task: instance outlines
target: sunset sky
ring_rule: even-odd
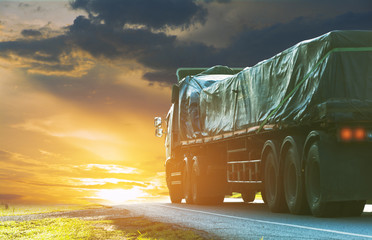
[[[117,204],[132,200],[155,199],[167,195],[164,176],[164,153],[163,140],[154,136],[153,117],[165,116],[170,105],[170,85],[176,82],[175,72],[178,67],[208,67],[219,64],[235,67],[251,66],[303,40],[315,37],[333,30],[350,29],[372,30],[372,0],[244,0],[138,0],[8,1],[0,0],[0,202],[23,203],[82,203],[93,202]]]

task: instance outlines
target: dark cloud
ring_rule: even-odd
[[[89,17],[79,16],[67,30],[66,34],[53,38],[37,40],[20,40],[0,43],[0,56],[8,57],[14,54],[19,56],[37,60],[33,62],[30,67],[52,71],[70,72],[76,69],[80,63],[71,61],[62,61],[63,57],[68,55],[76,49],[84,50],[97,59],[102,58],[113,60],[133,60],[152,70],[144,74],[144,78],[151,83],[156,82],[163,84],[170,84],[176,81],[175,72],[178,67],[208,67],[219,64],[237,67],[251,66],[264,59],[268,58],[285,49],[303,40],[315,37],[333,30],[372,29],[372,11],[366,12],[349,12],[330,18],[300,17],[287,22],[272,25],[258,29],[254,29],[246,26],[230,40],[229,45],[219,48],[210,46],[197,39],[193,41],[181,41],[175,36],[167,34],[163,31],[154,31],[154,27],[160,29],[167,26],[184,27],[196,20],[202,22],[201,12],[206,16],[204,8],[192,1],[160,0],[153,1],[143,0],[110,1],[88,0],[77,0],[70,3],[74,9],[83,9],[89,13]],[[143,24],[148,28],[122,28],[126,24]],[[81,83],[81,88],[85,85]],[[56,89],[56,85],[51,88]]]
[[[142,63],[150,68],[162,70],[155,72],[143,75],[148,81],[165,82],[169,82],[178,67],[207,67],[219,64],[235,67],[242,67],[251,66],[284,50],[303,40],[313,38],[333,30],[358,30],[356,29],[372,30],[372,12],[358,13],[353,13],[349,12],[338,16],[334,18],[320,20],[309,18],[298,18],[283,24],[278,24],[258,30],[254,30],[246,28],[232,40],[230,45],[224,48],[220,49],[205,46],[204,44],[193,43],[182,45],[177,44],[171,45],[165,45],[155,51],[148,51],[137,59]]]
[[[205,20],[206,10],[192,0],[109,0],[76,0],[71,3],[72,8],[85,10],[90,16],[90,18],[98,22],[102,20],[108,25],[122,27],[126,24],[138,24],[147,26],[147,27],[159,29],[167,26],[172,27],[186,27],[196,22],[201,22]]]
[[[135,58],[144,54],[144,52],[159,48],[169,45],[173,45],[176,39],[174,36],[168,36],[163,33],[154,33],[147,29],[143,29],[133,30],[134,29],[119,30],[109,27],[104,24],[96,24],[81,15],[74,20],[74,24],[70,26],[68,36],[78,47],[89,52],[94,56],[98,57],[102,56],[110,58],[115,58],[119,57],[124,58]]]
[[[228,3],[232,1],[233,0],[205,0],[203,1],[207,3],[211,2],[226,3]]]
[[[155,82],[162,83],[165,85],[169,85],[173,83],[176,78],[176,74],[175,72],[167,71],[157,71],[155,72],[151,72],[145,73],[143,77],[149,81],[151,82]]]
[[[22,3],[22,2],[18,4],[18,7],[22,8],[26,7],[30,7],[30,4],[26,3]]]
[[[25,29],[23,30],[22,30],[21,34],[25,37],[38,37],[42,36],[42,33],[40,31],[31,29]]]
[[[235,38],[231,45],[222,51],[220,56],[221,64],[232,66],[248,66],[253,65],[259,61],[266,59],[292,46],[301,41],[313,38],[334,30],[372,30],[372,10],[371,12],[359,13],[353,13],[351,12],[340,15],[330,19],[320,19],[322,20],[301,17],[284,24],[278,24],[258,30],[254,30],[246,29],[237,36]]]
[[[59,57],[64,53],[69,54],[71,51],[71,45],[65,41],[67,41],[66,36],[60,36],[46,39],[36,40],[18,40],[14,41],[0,42],[0,56],[6,57],[12,54],[12,53],[22,57],[31,58],[43,62],[57,63],[61,61]]]

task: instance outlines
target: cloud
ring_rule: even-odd
[[[22,30],[21,34],[25,37],[41,37],[42,35],[42,33],[40,31],[31,29],[25,29],[23,30]]]
[[[228,44],[222,47],[211,46],[198,39],[183,41],[176,34],[170,34],[164,28],[171,27],[176,28],[182,33],[187,26],[197,23],[203,24],[208,15],[205,7],[212,3],[188,1],[177,2],[172,0],[158,0],[154,1],[140,0],[113,1],[91,0],[76,0],[70,4],[75,9],[84,10],[88,13],[88,17],[80,16],[75,19],[72,25],[66,28],[66,33],[59,36],[45,39],[23,40],[0,42],[0,56],[9,59],[23,59],[23,67],[28,69],[29,73],[44,75],[62,75],[74,77],[80,77],[100,61],[104,59],[116,63],[128,61],[135,61],[143,66],[146,71],[142,77],[151,83],[156,82],[165,85],[170,85],[176,81],[174,73],[178,67],[208,67],[219,64],[231,66],[243,67],[250,66],[264,59],[268,58],[300,41],[318,36],[332,30],[351,29],[372,29],[372,12],[348,12],[330,18],[298,17],[287,22],[274,24],[257,29],[246,24],[241,25],[239,32],[232,36]],[[81,83],[73,94],[79,95],[85,84]],[[53,88],[52,83],[47,83],[42,77],[38,77],[43,83]],[[133,24],[141,25],[144,27],[124,27]],[[106,86],[113,86],[113,82],[107,79]],[[227,7],[225,2],[217,7]]]
[[[8,57],[13,54],[27,58],[32,58],[37,62],[41,62],[45,63],[48,62],[55,63],[59,63],[59,56],[65,53],[67,54],[71,52],[71,46],[66,42],[67,40],[66,36],[53,37],[53,38],[38,40],[24,40],[10,41],[0,42],[1,50],[0,54],[4,57]]]
[[[196,4],[194,0],[184,0],[180,1],[170,0],[120,0],[76,0],[71,3],[72,8],[85,10],[89,15],[91,20],[98,22],[104,21],[106,25],[122,28],[125,24],[139,24],[151,28],[160,29],[166,27],[187,27],[197,22],[204,22],[206,14],[206,9],[201,6]]]
[[[130,167],[114,165],[115,164],[89,164],[86,166],[86,170],[96,170],[101,169],[105,170],[109,173],[113,173],[128,174],[139,174],[138,169]]]
[[[26,3],[22,3],[22,2],[18,4],[18,7],[21,8],[26,8],[30,7],[30,4]]]
[[[164,70],[162,71],[148,72],[143,75],[144,76],[142,77],[150,82],[157,82],[165,85],[169,85],[173,83],[176,78],[176,73],[172,71],[168,71]]]
[[[10,152],[6,151],[0,149],[0,162],[5,162],[12,158],[12,154]]]
[[[266,28],[256,30],[246,29],[236,36],[234,40],[230,46],[222,51],[219,59],[226,59],[220,63],[232,66],[248,66],[253,65],[259,61],[266,59],[292,46],[301,41],[319,36],[333,30],[365,30],[372,29],[372,10],[371,12],[357,13],[350,12],[328,19],[319,19],[299,17],[287,23],[274,25]]]
[[[93,188],[97,188],[98,186],[113,184],[114,186],[120,183],[124,183],[127,185],[131,186],[133,185],[146,187],[148,184],[148,183],[141,181],[137,181],[124,179],[112,178],[73,178],[72,180],[76,181],[77,182],[73,185],[88,187],[86,186],[92,186]],[[109,188],[112,188],[112,186],[110,185],[111,187]]]

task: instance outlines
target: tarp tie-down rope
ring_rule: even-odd
[[[315,71],[325,60],[325,59],[329,57],[329,55],[335,52],[355,52],[372,51],[372,47],[359,47],[357,48],[335,48],[331,50],[313,67],[310,72],[305,75],[304,77],[293,89],[282,101],[265,119],[260,126],[256,133],[259,133],[266,124],[268,121],[279,109],[288,99],[294,95],[294,94],[299,88]]]

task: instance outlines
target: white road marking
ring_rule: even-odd
[[[164,205],[160,204],[156,204],[164,207],[176,209],[186,211],[195,212],[210,215],[229,218],[243,220],[254,222],[270,224],[282,226],[292,227],[297,228],[311,230],[330,233],[345,235],[349,236],[365,238],[369,238],[372,239],[372,235],[366,235],[354,233],[345,232],[327,229],[324,229],[311,227],[299,225],[282,223],[256,219],[233,216],[228,215],[209,212],[202,211],[198,210],[182,208],[171,206]]]

